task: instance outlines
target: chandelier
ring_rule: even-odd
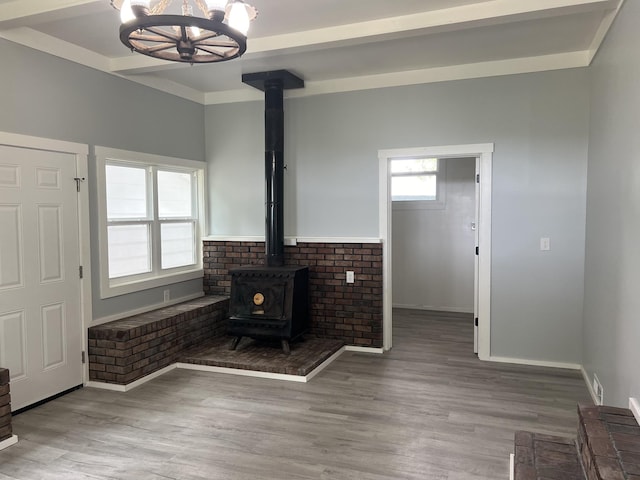
[[[246,37],[250,23],[258,15],[255,8],[241,0],[181,0],[172,5],[172,0],[111,0],[111,5],[119,11],[121,16],[120,37],[121,42],[133,51],[153,57],[171,61],[192,63],[208,63],[225,61],[240,57],[246,50]],[[194,16],[194,3],[200,13]]]

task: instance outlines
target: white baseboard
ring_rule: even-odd
[[[0,451],[5,449],[17,443],[18,442],[18,438],[15,434],[13,436],[0,442]]]
[[[582,366],[578,364],[546,361],[516,358],[503,357],[493,356],[488,357],[488,361],[500,363],[507,363],[524,365],[545,367],[565,369],[576,370],[581,370]]]
[[[639,425],[640,423],[640,401],[636,398],[633,397],[629,399],[629,408],[632,412],[638,423]]]
[[[199,298],[205,296],[204,292],[199,292],[194,294],[172,299],[167,302],[163,302],[138,308],[136,309],[107,316],[95,319],[91,322],[91,326],[101,325],[102,324],[140,314],[174,305]]]
[[[381,348],[371,347],[365,347],[349,345],[344,347],[346,351],[365,353],[382,354],[384,353],[384,349],[380,347]]]
[[[393,303],[392,308],[406,309],[410,310],[429,311],[438,311],[452,313],[461,313],[472,314],[474,313],[473,309],[467,309],[460,307],[451,307],[433,306],[423,305],[405,304],[401,304]]]
[[[306,383],[308,379],[304,376],[292,375],[258,371],[246,370],[222,367],[183,363],[177,363],[177,368],[182,369],[218,373],[269,379]]]
[[[514,480],[515,474],[515,456],[512,452],[512,454],[510,454],[509,471],[510,472],[509,476],[510,480]]]
[[[346,350],[346,346],[340,349],[305,376],[282,374],[266,372],[203,365],[191,364],[179,362],[168,366],[131,383],[124,385],[95,381],[86,382],[85,387],[121,392],[127,392],[164,374],[177,368],[180,369],[203,371],[254,377],[305,383],[309,381],[327,367],[341,355]]]
[[[584,380],[594,405],[598,405],[599,403],[599,399],[596,393],[593,388],[593,386],[584,367],[581,367],[580,369]]]
[[[162,369],[149,374],[131,383],[124,385],[114,384],[96,381],[90,381],[85,384],[86,387],[95,388],[106,390],[122,392],[127,392],[164,374],[177,368],[177,364],[172,364]]]
[[[337,351],[322,363],[314,369],[305,377],[306,381],[310,381],[314,377],[330,365],[334,361],[338,358],[346,351],[346,347],[343,347]]]
[[[177,368],[180,369],[203,371],[253,377],[306,383],[325,369],[345,351],[380,354],[384,353],[383,348],[377,348],[353,346],[344,346],[315,368],[307,376],[283,374],[267,372],[202,365],[179,362],[168,366],[131,383],[125,385],[115,384],[97,381],[89,381],[85,383],[85,387],[121,392],[127,392],[149,381]]]
[[[208,372],[267,379],[295,382],[302,383],[306,383],[326,368],[334,361],[346,350],[344,346],[305,376],[297,375],[283,374],[268,372],[221,367],[184,363],[180,362],[176,364],[177,368],[182,369]]]

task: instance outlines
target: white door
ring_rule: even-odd
[[[0,145],[0,366],[10,369],[12,405],[14,411],[81,384],[83,380],[81,356],[82,346],[82,324],[80,303],[78,205],[78,195],[74,178],[77,174],[75,155]]]

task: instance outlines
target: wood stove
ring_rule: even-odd
[[[255,338],[280,339],[284,353],[290,353],[289,340],[295,340],[309,329],[308,276],[308,267],[290,266],[275,267],[261,266],[248,266],[231,270],[232,284],[230,307],[229,332],[236,337],[231,344],[233,350],[244,335]]]
[[[236,337],[231,344],[231,349],[235,349],[243,336],[280,339],[284,353],[290,353],[289,341],[299,338],[309,327],[308,280],[308,267],[284,266],[283,188],[284,176],[284,123],[283,90],[304,87],[304,81],[288,71],[280,70],[242,75],[242,81],[265,93],[265,211],[265,265],[242,267],[231,271],[231,289],[229,333]]]

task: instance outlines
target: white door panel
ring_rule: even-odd
[[[12,410],[18,409],[78,385],[82,383],[81,351],[82,347],[80,301],[78,211],[76,183],[76,161],[74,155],[16,147],[0,146],[0,277],[0,366],[11,369]]]

